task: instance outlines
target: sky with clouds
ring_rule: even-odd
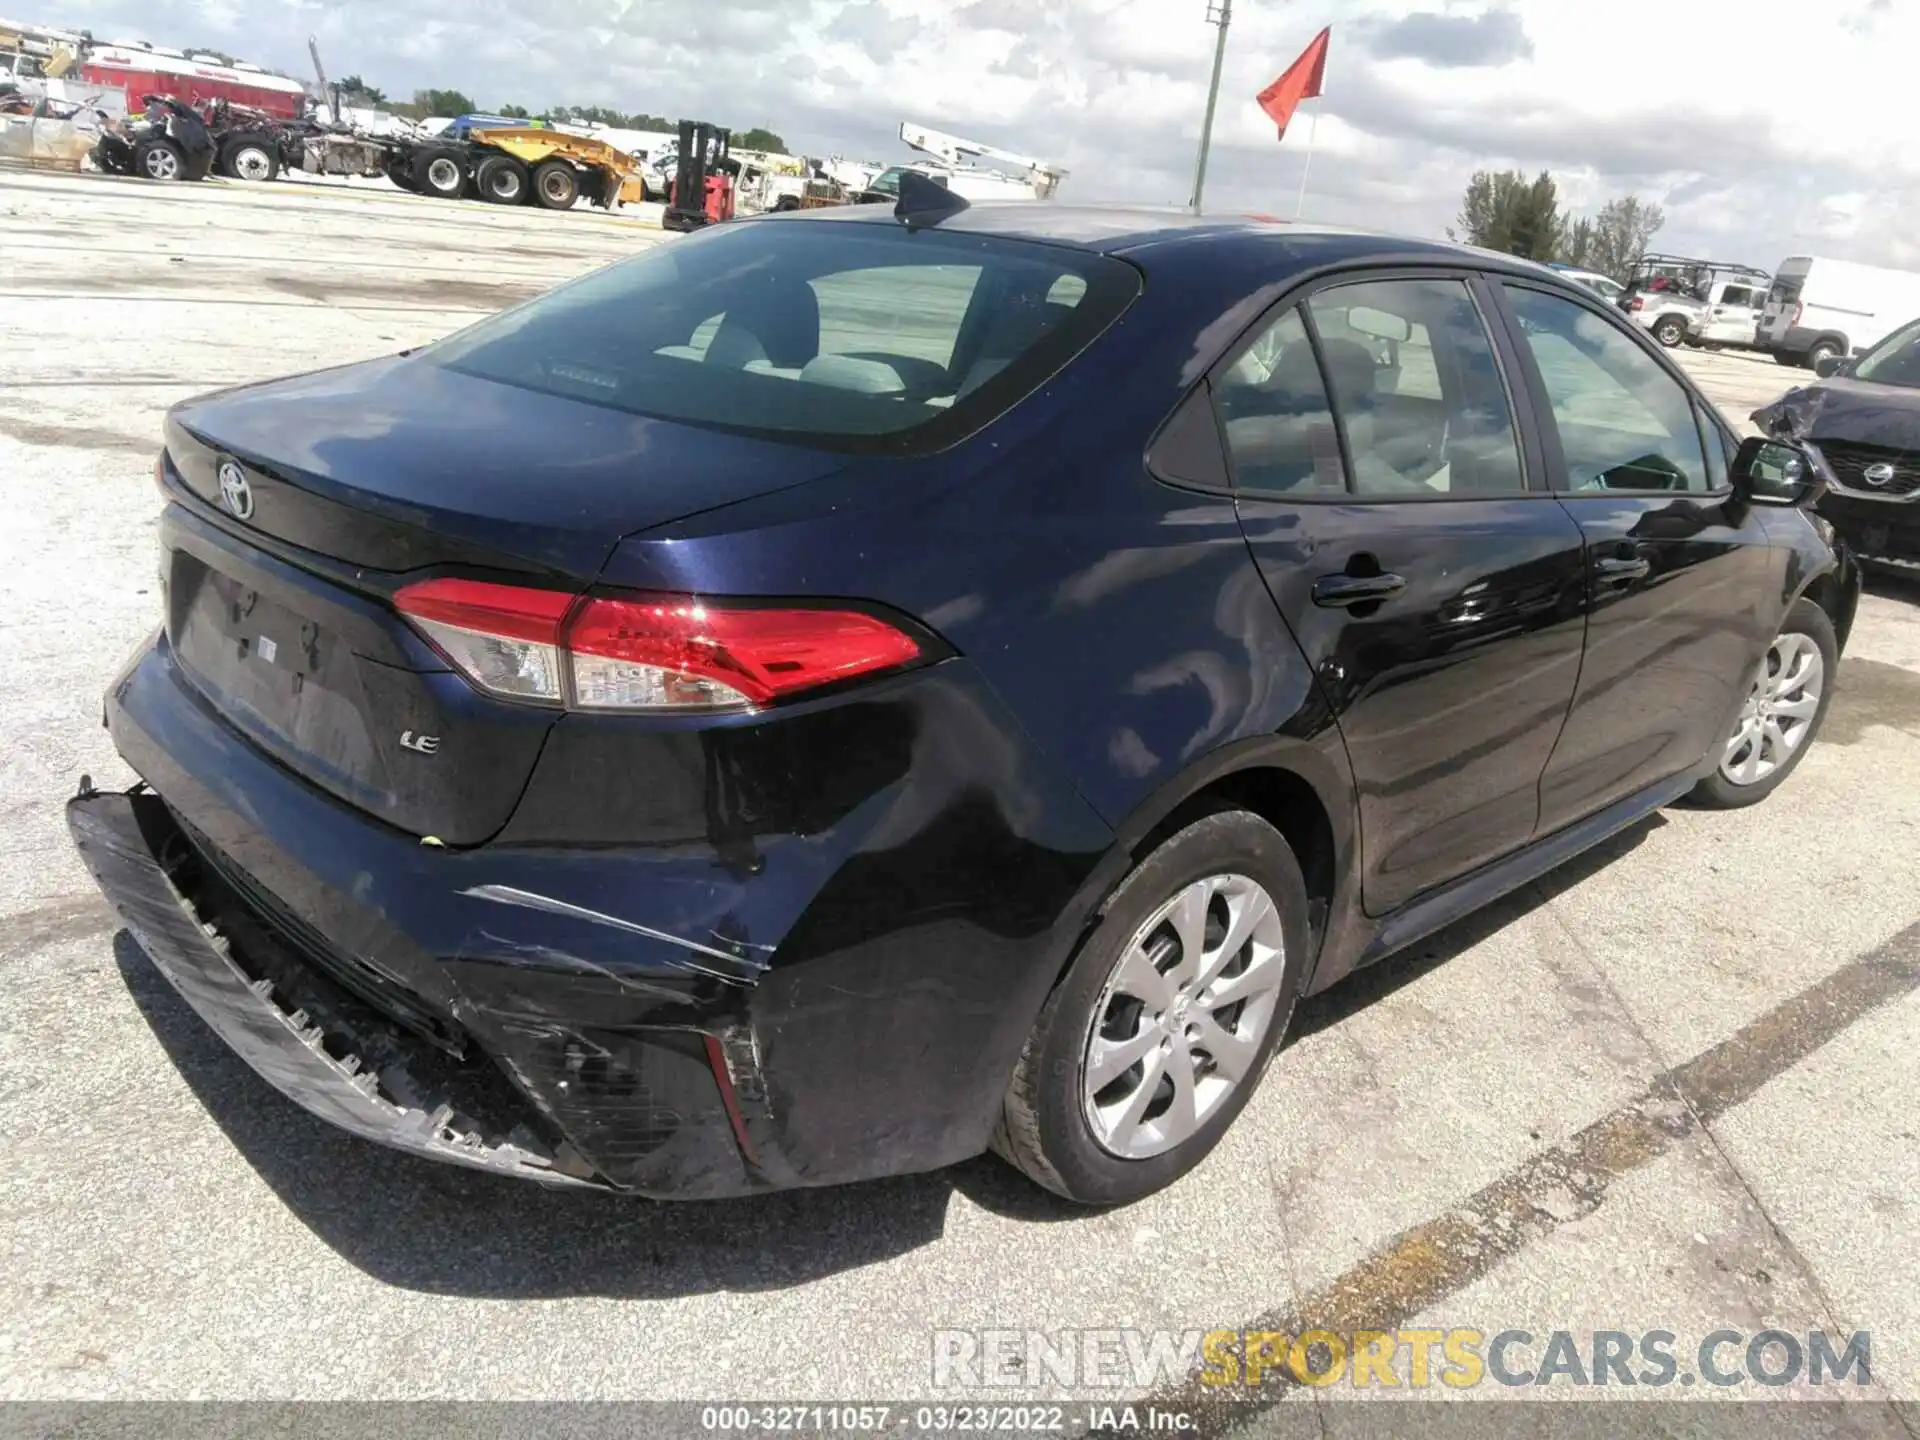
[[[1629,190],[1665,205],[1669,220],[1657,246],[1769,267],[1788,254],[1814,253],[1920,268],[1920,158],[1908,107],[1920,45],[1917,0],[1822,0],[1795,6],[1734,0],[1235,0],[1207,193],[1208,208],[1294,214],[1310,132],[1317,138],[1305,204],[1307,218],[1426,235],[1442,235],[1475,168],[1552,169],[1566,205],[1587,210]],[[1199,0],[465,0],[41,0],[33,19],[89,28],[96,37],[215,48],[304,76],[306,36],[317,35],[331,75],[357,73],[396,96],[427,85],[460,88],[484,106],[572,102],[773,128],[804,153],[902,159],[896,127],[905,119],[1050,159],[1072,169],[1061,198],[1183,203],[1188,194],[1215,34]],[[1326,24],[1334,27],[1326,99],[1310,104],[1282,146],[1252,98]]]

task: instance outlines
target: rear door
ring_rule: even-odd
[[[1550,832],[1691,767],[1726,739],[1757,662],[1779,625],[1780,562],[1753,507],[1738,503],[1727,481],[1730,438],[1686,385],[1641,339],[1595,304],[1521,280],[1499,286],[1525,367],[1553,484],[1584,537],[1589,608],[1585,656],[1571,713],[1542,779],[1540,829]]]
[[[1527,483],[1539,456],[1522,449],[1511,396],[1484,319],[1486,298],[1468,271],[1340,277],[1272,314],[1212,378],[1246,535],[1266,583],[1313,668],[1345,739],[1358,786],[1366,910],[1378,915],[1525,844],[1536,829],[1539,779],[1574,697],[1583,637],[1584,580],[1580,530],[1550,494]]]
[[[1789,333],[1799,321],[1802,295],[1812,261],[1804,259],[1788,259],[1777,271],[1762,308],[1760,334],[1762,345],[1769,348],[1788,348]]]

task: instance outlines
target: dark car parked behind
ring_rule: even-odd
[[[1615,308],[1538,267],[1449,246],[1293,227],[909,196],[902,204],[753,219],[658,247],[414,353],[209,395],[172,411],[161,462],[164,623],[110,687],[105,723],[143,786],[74,800],[70,827],[96,877],[158,966],[247,1062],[301,1104],[357,1133],[443,1159],[552,1181],[690,1198],[930,1169],[994,1148],[1042,1185],[1085,1203],[1123,1202],[1169,1183],[1206,1155],[1255,1089],[1300,1000],[1682,797],[1728,807],[1763,799],[1804,757],[1825,713],[1859,582],[1804,506],[1818,471],[1790,444],[1736,440],[1706,400]]]
[[[1797,389],[1751,417],[1770,433],[1813,443],[1830,470],[1829,487],[1817,506],[1863,562],[1920,575],[1920,320],[1912,321],[1851,361],[1828,355],[1817,362],[1818,384]]]

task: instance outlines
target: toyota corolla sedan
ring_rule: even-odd
[[[1675,801],[1747,806],[1785,782],[1820,731],[1859,585],[1812,504],[1824,479],[1818,452],[1735,435],[1679,370],[1604,299],[1539,267],[1461,248],[1357,233],[950,199],[737,221],[653,249],[415,352],[198,398],[170,413],[159,468],[164,615],[106,694],[105,725],[142,783],[123,795],[81,783],[69,826],[96,879],[158,968],[247,1063],[301,1106],[371,1140],[489,1171],[660,1197],[708,1197],[928,1170],[994,1149],[1045,1188],[1086,1204],[1124,1203],[1168,1184],[1205,1158],[1260,1084],[1298,1002]]]

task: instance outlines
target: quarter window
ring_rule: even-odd
[[[1238,486],[1270,492],[1339,495],[1347,491],[1339,441],[1319,364],[1298,308],[1289,308],[1250,343],[1213,389]]]
[[[1710,488],[1699,426],[1687,391],[1612,322],[1576,303],[1537,291],[1509,286],[1506,293],[1539,371],[1557,427],[1566,464],[1565,488],[1575,491],[1664,491],[1707,492]]]

